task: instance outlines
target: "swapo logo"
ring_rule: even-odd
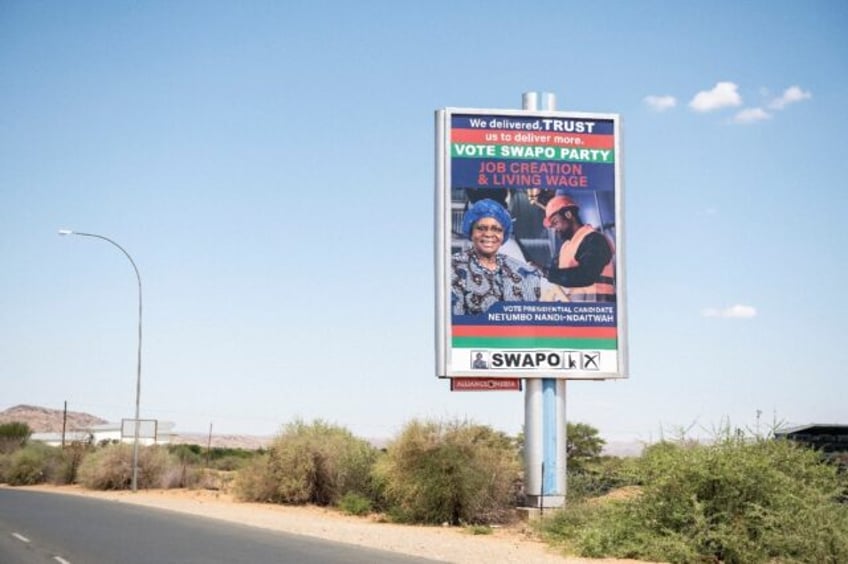
[[[600,371],[600,352],[596,351],[501,351],[491,353],[489,357],[488,368],[496,370],[533,369],[544,369],[594,371]]]
[[[565,351],[563,354],[564,359],[563,364],[563,368],[567,370],[600,371],[600,352],[596,351]]]

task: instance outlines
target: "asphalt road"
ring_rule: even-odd
[[[89,498],[0,488],[0,563],[5,564],[195,564],[239,563],[250,564],[395,564],[426,564],[434,561],[356,546],[239,525],[139,506]]]

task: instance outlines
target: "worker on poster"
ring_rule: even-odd
[[[606,236],[591,225],[582,221],[578,204],[566,195],[559,195],[552,198],[545,206],[545,216],[543,223],[546,228],[552,228],[562,242],[545,273],[546,278],[551,284],[546,291],[545,301],[602,302],[612,302],[616,301],[614,261],[614,245]]]

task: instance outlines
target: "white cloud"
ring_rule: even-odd
[[[741,111],[736,114],[733,119],[734,123],[746,124],[771,119],[772,115],[765,111],[761,108],[757,107],[758,108],[748,108]]]
[[[724,309],[708,308],[702,310],[702,316],[707,317],[745,319],[756,317],[757,313],[755,308],[751,306],[737,304]]]
[[[741,96],[737,92],[738,86],[731,82],[720,82],[711,90],[698,92],[689,104],[692,109],[699,112],[706,112],[728,107],[734,107],[742,104]]]
[[[643,100],[653,111],[661,112],[676,106],[677,102],[676,98],[668,95],[662,96],[648,95]]]
[[[779,110],[784,109],[787,105],[807,99],[811,98],[812,96],[811,92],[802,90],[799,86],[791,86],[785,90],[781,96],[771,101],[768,108]]]

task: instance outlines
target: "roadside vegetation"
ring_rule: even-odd
[[[840,503],[848,483],[837,465],[825,462],[819,453],[789,441],[725,431],[708,445],[686,441],[664,442],[649,446],[640,458],[590,469],[585,482],[599,486],[571,499],[568,507],[539,523],[544,538],[574,554],[587,557],[616,557],[668,562],[770,563],[775,562],[848,563],[848,504]],[[600,496],[610,483],[617,487]]]
[[[565,552],[586,557],[616,557],[668,562],[768,563],[779,562],[848,562],[848,479],[843,465],[825,461],[818,453],[789,441],[725,430],[707,444],[688,441],[664,441],[647,447],[641,457],[624,459],[602,455],[604,442],[594,427],[581,423],[567,424],[568,487],[566,508],[547,512],[535,523],[540,537]],[[335,507],[341,512],[395,522],[462,525],[470,535],[490,534],[493,525],[511,522],[523,500],[522,454],[523,440],[468,421],[412,420],[381,450],[339,426],[319,420],[309,423],[297,420],[286,425],[265,450],[210,449],[195,445],[152,446],[139,448],[138,487],[143,488],[200,488],[226,491],[243,501]],[[129,489],[132,475],[132,445],[116,443],[99,445],[73,443],[61,449],[30,440],[31,432],[24,424],[0,424],[0,482],[11,485],[74,484],[97,490]]]
[[[298,420],[287,425],[273,441],[266,453],[253,459],[237,476],[234,486],[237,497],[245,501],[297,504],[336,505],[346,496],[359,496],[365,499],[373,499],[375,487],[370,473],[378,453],[367,441],[357,438],[345,428],[319,421],[308,424]]]
[[[395,521],[416,523],[481,524],[503,523],[514,518],[514,508],[519,503],[521,468],[518,449],[515,440],[488,427],[464,421],[441,422],[416,420],[407,424],[398,437],[390,443],[385,454],[377,463],[375,471],[385,499],[388,513]]]

